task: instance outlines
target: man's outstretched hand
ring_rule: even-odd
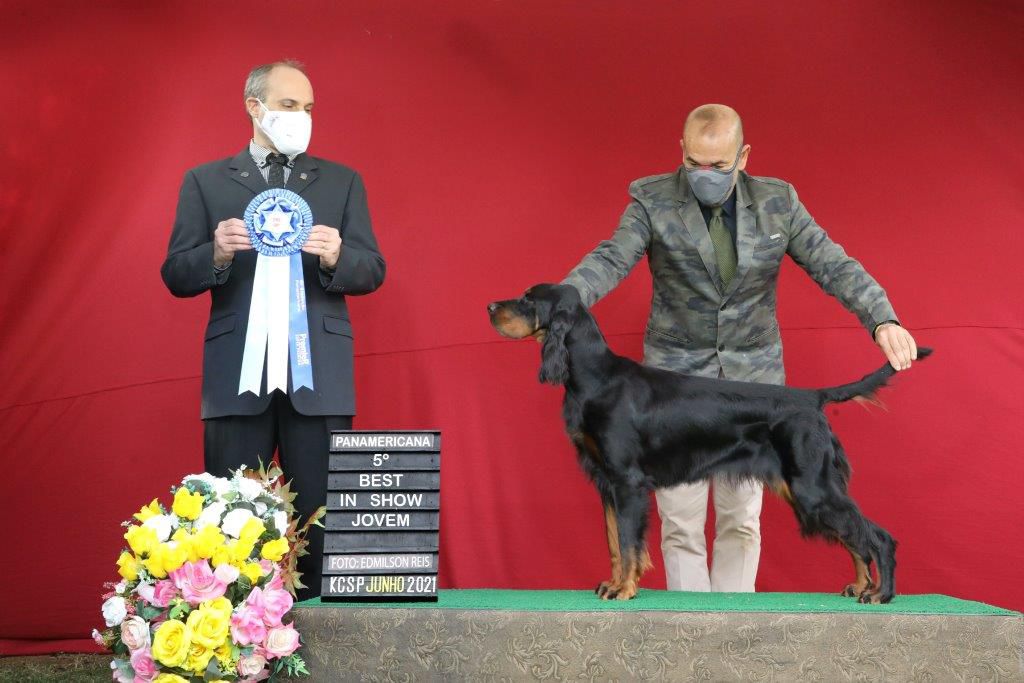
[[[911,361],[917,359],[917,344],[908,330],[894,323],[884,323],[875,329],[875,341],[882,350],[892,367],[898,371],[905,370],[911,367]]]

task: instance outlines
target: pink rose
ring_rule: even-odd
[[[270,629],[268,633],[263,647],[269,659],[280,657],[285,657],[295,652],[300,647],[299,637],[298,633],[291,624],[284,626],[280,626]]]
[[[159,672],[152,656],[150,647],[146,647],[133,652],[131,656],[131,665],[135,672],[135,677],[133,683],[149,683]]]
[[[150,645],[150,633],[149,624],[139,616],[132,616],[125,619],[122,623],[120,628],[121,632],[121,640],[127,646],[130,651],[135,651]]]
[[[145,601],[154,606],[161,607],[167,607],[177,594],[177,589],[173,583],[169,580],[160,580],[155,585],[149,584],[140,584],[135,590]]]
[[[264,594],[262,589],[257,587],[252,589],[244,604],[252,609],[259,614],[260,618],[262,618],[265,610],[264,599]]]
[[[229,585],[238,579],[240,572],[238,568],[230,564],[224,563],[217,567],[217,568],[214,572],[215,577],[227,585]]]
[[[197,606],[202,602],[212,600],[223,596],[228,585],[212,571],[208,562],[204,559],[197,562],[187,562],[169,574],[176,587],[181,590],[183,599],[193,606]]]
[[[267,661],[265,657],[257,654],[247,656],[243,656],[239,659],[237,670],[240,676],[249,681],[257,681],[262,680],[268,677],[269,673],[266,669]]]
[[[265,584],[265,588],[278,590],[283,589],[283,578],[279,567],[276,564],[272,566],[273,572],[273,576],[270,581]],[[270,561],[264,560],[265,563]]]
[[[282,617],[290,610],[293,605],[293,598],[287,591],[281,590],[268,589],[263,590],[264,622],[268,627],[280,626]]]
[[[230,628],[232,636],[235,642],[240,645],[259,644],[266,638],[267,633],[261,613],[246,604],[232,615]]]

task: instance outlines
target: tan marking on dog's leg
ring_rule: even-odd
[[[596,590],[597,594],[604,599],[609,592],[618,588],[622,581],[623,571],[617,522],[615,511],[610,505],[605,505],[606,537],[610,556],[612,577],[607,581],[602,582]]]
[[[874,588],[875,584],[871,579],[869,568],[867,564],[863,558],[849,547],[844,545],[852,557],[855,570],[855,581],[844,588],[842,595],[849,597],[858,597],[866,591]]]
[[[635,596],[638,588],[637,583],[640,571],[639,566],[641,563],[640,559],[634,549],[630,549],[626,554],[622,569],[623,579],[617,589],[608,594],[610,599],[621,600],[629,600]]]

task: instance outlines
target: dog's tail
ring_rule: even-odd
[[[828,403],[855,400],[882,406],[877,397],[877,391],[886,385],[888,380],[897,372],[887,363],[882,367],[858,381],[840,386],[817,390],[820,405],[823,406]],[[933,349],[921,347],[918,351],[917,359],[922,360],[931,355]]]

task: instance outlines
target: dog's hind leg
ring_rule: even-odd
[[[620,551],[618,525],[615,510],[611,503],[606,501],[604,505],[606,534],[611,564],[612,575],[610,579],[601,583],[595,590],[598,596],[604,598],[610,590],[618,590],[621,584],[623,576],[622,565],[622,556]]]
[[[878,578],[877,586],[869,588],[858,596],[859,603],[889,603],[895,595],[895,552],[897,543],[887,531],[865,517],[864,520],[870,531],[872,548],[871,555],[875,562],[877,568]]]
[[[838,540],[848,549],[854,559],[856,575],[855,582],[843,590],[845,594],[855,595],[860,602],[880,603],[889,602],[894,594],[895,543],[889,534],[862,515],[853,500],[844,493],[833,490],[826,496],[822,497],[823,489],[819,486],[811,486],[808,491],[798,478],[789,483],[803,532],[809,535],[817,535]],[[878,586],[871,582],[869,570],[872,559],[878,568]]]

